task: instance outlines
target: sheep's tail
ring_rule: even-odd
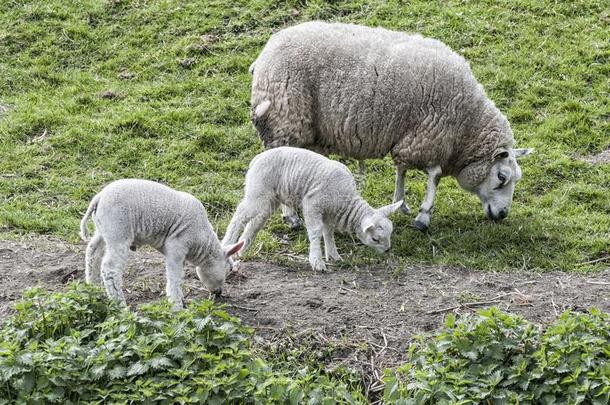
[[[87,224],[88,220],[96,210],[100,198],[100,194],[97,194],[92,200],[89,205],[87,210],[80,223],[80,236],[82,240],[86,242],[89,240],[88,236]]]

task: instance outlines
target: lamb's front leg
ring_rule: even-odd
[[[310,207],[307,207],[307,203],[305,201],[303,211],[305,224],[310,244],[309,249],[309,262],[314,271],[326,271],[326,266],[322,255],[321,246],[321,242],[324,226],[322,216]]]
[[[166,293],[169,300],[172,304],[173,310],[179,310],[183,308],[184,300],[182,288],[182,284],[184,275],[184,268],[185,255],[184,250],[179,247],[169,245],[165,250],[166,252],[166,277],[167,281],[166,286]]]
[[[442,174],[441,166],[434,166],[427,169],[428,177],[428,181],[424,199],[422,203],[418,214],[413,223],[414,227],[421,231],[426,231],[430,225],[431,213],[432,213],[436,189]]]
[[[282,217],[284,222],[289,225],[292,230],[297,230],[301,227],[301,222],[296,211],[293,208],[286,205],[281,205],[282,213]]]
[[[326,260],[342,261],[342,259],[337,250],[334,238],[334,229],[332,225],[325,223],[323,227],[323,234],[325,249],[325,256]]]

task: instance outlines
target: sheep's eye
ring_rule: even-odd
[[[378,238],[372,237],[372,241],[375,243],[379,243],[380,242]]]
[[[506,177],[503,173],[499,172],[498,174],[498,178],[502,184],[504,184],[506,180]]]

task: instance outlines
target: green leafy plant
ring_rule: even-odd
[[[536,398],[540,398],[541,402],[546,398],[561,398],[563,402],[573,404],[580,403],[605,404],[610,403],[610,315],[593,308],[589,314],[578,314],[567,312],[562,315],[557,322],[547,329],[542,338],[542,343],[539,350],[535,354],[537,368],[534,373],[536,377],[536,385],[532,390]]]
[[[17,306],[17,314],[7,320],[0,332],[0,403],[70,403],[82,401],[98,403],[106,402],[217,403],[237,402],[260,403],[300,403],[307,400],[316,403],[352,403],[360,398],[357,392],[351,393],[345,384],[312,370],[304,373],[273,367],[251,350],[250,344],[252,332],[209,300],[194,304],[184,311],[172,312],[166,302],[141,306],[136,313],[126,310],[107,300],[104,293],[97,287],[75,283],[64,293],[48,293],[36,288],[27,292],[25,300]]]
[[[585,403],[606,404],[610,402],[610,316],[594,309],[587,314],[565,313],[544,332],[519,316],[503,313],[494,307],[457,321],[453,315],[449,315],[444,329],[430,340],[420,337],[418,341],[410,346],[407,363],[392,371],[386,369],[384,398],[387,403],[408,404],[573,404]]]

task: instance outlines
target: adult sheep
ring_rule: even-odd
[[[325,154],[334,153],[357,159],[381,158],[390,152],[396,166],[395,202],[404,200],[404,176],[407,169],[422,169],[428,172],[428,183],[424,199],[413,225],[422,231],[428,228],[437,184],[442,176],[454,176],[464,190],[478,194],[486,214],[492,221],[506,218],[511,205],[515,184],[521,177],[521,171],[516,159],[530,153],[531,149],[515,149],[512,131],[506,118],[486,95],[484,89],[475,79],[466,60],[438,40],[386,30],[355,25],[314,21],[301,24],[282,30],[272,36],[250,69],[253,76],[251,100],[253,122],[267,148],[287,145],[306,148]]]

